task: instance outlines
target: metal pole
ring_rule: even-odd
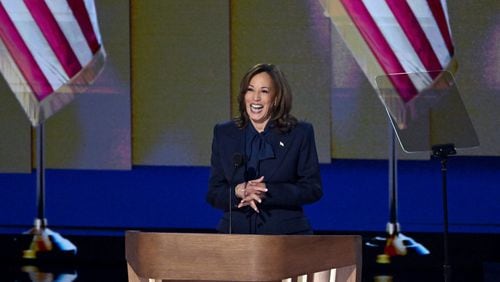
[[[395,134],[394,130],[391,125],[389,120],[389,160],[389,213],[390,219],[387,228],[389,235],[392,235],[399,232],[399,228],[397,218],[397,159],[396,155],[397,155],[396,149]]]
[[[32,241],[28,249],[23,251],[23,258],[28,259],[38,259],[55,258],[61,255],[68,257],[68,255],[76,255],[77,249],[75,245],[57,233],[47,228],[47,221],[45,215],[45,190],[44,139],[44,124],[42,123],[36,127],[36,139],[37,175],[37,216],[35,220],[35,227],[25,233],[33,235]],[[39,256],[42,252],[44,255],[40,257]]]
[[[441,160],[442,183],[443,211],[444,233],[443,231],[444,257],[444,263],[443,268],[445,280],[446,282],[451,281],[451,266],[449,260],[448,238],[449,230],[448,214],[447,187],[447,158],[445,155]]]
[[[36,145],[37,167],[37,221],[38,219],[42,228],[46,228],[47,223],[45,216],[45,183],[44,148],[44,123],[40,123],[36,128]]]
[[[449,232],[448,227],[449,224],[448,219],[448,210],[447,187],[447,160],[449,155],[456,155],[455,145],[451,143],[448,144],[444,144],[436,145],[432,146],[433,154],[432,156],[435,158],[439,158],[441,164],[442,184],[443,218],[443,229],[444,227],[443,236],[444,262],[443,267],[444,277],[446,282],[451,281],[452,277],[452,270],[449,259],[448,236]]]

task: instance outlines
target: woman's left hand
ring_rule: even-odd
[[[258,203],[260,204],[265,197],[265,195],[268,190],[264,181],[264,175],[259,178],[254,180],[248,181],[245,187],[244,194],[244,198],[239,202],[238,208],[246,206],[250,206],[254,211],[258,213],[259,211],[257,204]]]

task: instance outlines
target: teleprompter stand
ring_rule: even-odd
[[[448,246],[448,213],[447,190],[447,161],[449,156],[457,153],[456,149],[463,149],[479,146],[479,141],[461,98],[455,81],[451,73],[445,71],[439,72],[403,73],[376,77],[379,96],[389,116],[394,134],[396,135],[403,150],[408,153],[425,152],[430,152],[432,157],[440,160],[442,176],[443,218],[444,232],[443,236],[444,252],[444,275],[445,281],[451,281],[451,267]],[[391,223],[396,231],[388,230],[395,234],[399,233],[399,226],[397,222],[392,222],[393,218],[391,210]],[[393,192],[391,203],[395,201],[396,192]],[[393,255],[387,252],[388,240],[385,255]],[[395,156],[394,148],[390,155]]]
[[[444,258],[443,269],[444,273],[445,281],[451,281],[451,267],[449,259],[448,238],[448,234],[449,232],[448,227],[449,223],[448,220],[448,212],[447,189],[447,166],[448,156],[452,155],[456,155],[456,152],[454,144],[445,144],[441,145],[436,145],[432,146],[432,157],[439,160],[441,165],[442,185],[443,219],[443,236]]]

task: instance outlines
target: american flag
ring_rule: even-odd
[[[430,87],[439,77],[445,71],[452,73],[456,72],[457,65],[454,55],[454,49],[448,15],[446,0],[319,0],[374,88],[379,91],[382,101],[388,108],[391,115],[402,129],[406,126],[408,116],[416,99],[422,91]],[[381,77],[385,77],[392,91],[398,95],[384,95],[376,81]]]
[[[106,54],[102,44],[94,1],[89,0],[0,0],[0,70],[6,81],[25,111],[33,126],[37,126],[73,100],[74,94],[84,91],[97,77],[104,66]]]

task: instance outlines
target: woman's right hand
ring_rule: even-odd
[[[236,196],[241,199],[242,199],[237,207],[240,208],[246,206],[250,206],[254,211],[258,213],[259,211],[257,204],[262,202],[265,197],[265,195],[268,190],[264,181],[264,177],[262,175],[260,178],[243,183],[238,184],[235,189]]]

